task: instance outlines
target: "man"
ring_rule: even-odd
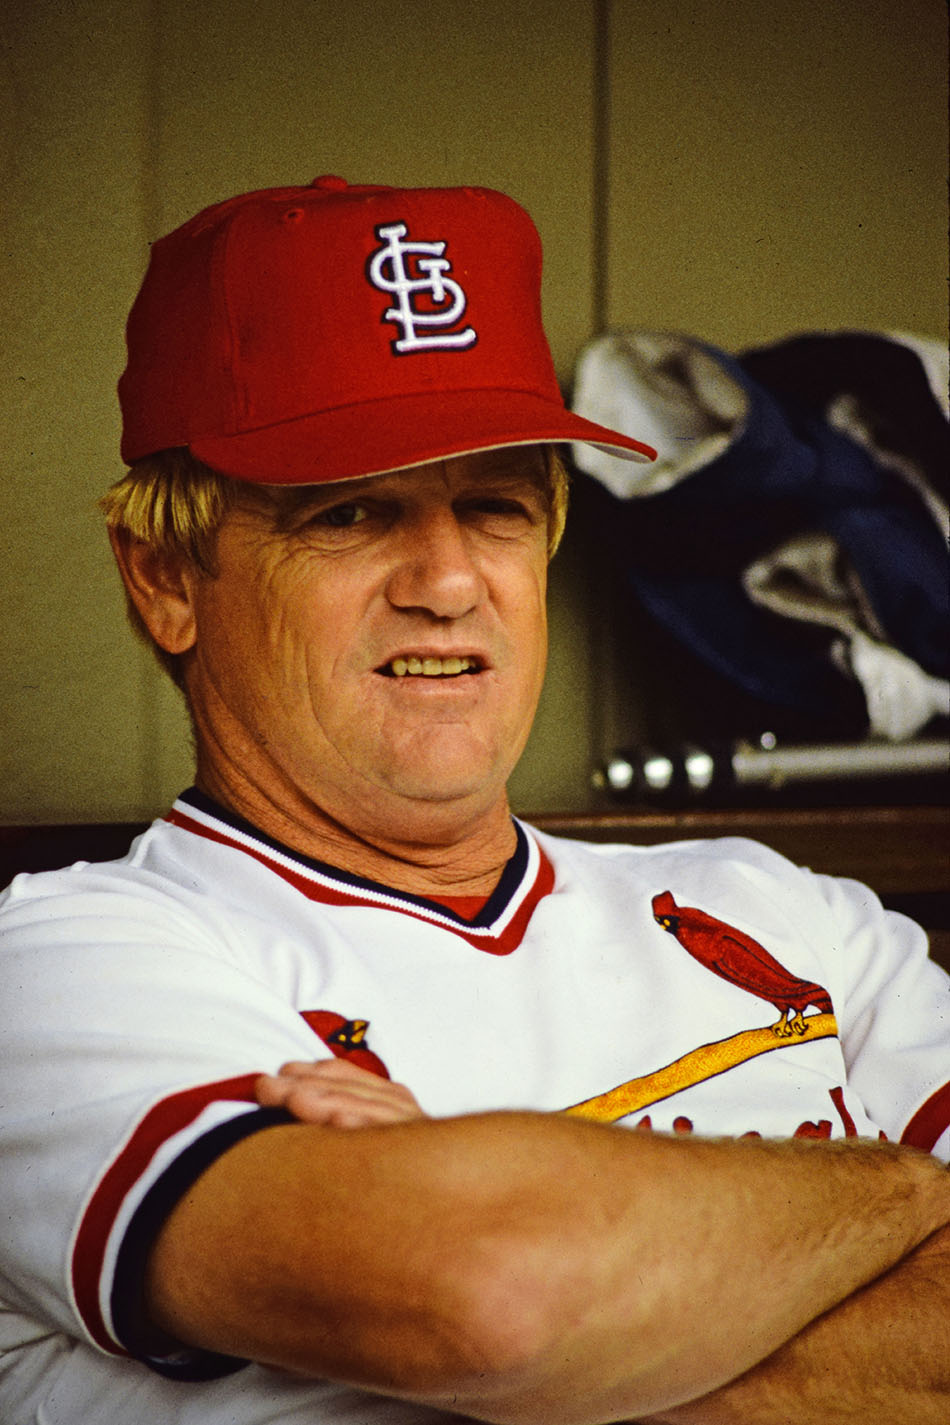
[[[564,481],[552,445],[587,440],[643,458],[647,447],[564,411],[540,325],[538,237],[518,205],[489,191],[354,188],[330,178],[221,203],[158,243],[128,326],[129,362],[120,387],[128,474],[106,500],[111,535],[134,617],[184,690],[195,730],[196,784],[119,862],[18,879],[8,893],[0,928],[3,962],[2,1417],[13,1422],[422,1422],[467,1417],[497,1422],[945,1420],[948,1386],[950,1214],[947,984],[911,923],[886,915],[865,888],[814,877],[753,843],[600,848],[544,837],[510,818],[504,787],[527,736],[544,672],[546,563],[563,521]]]

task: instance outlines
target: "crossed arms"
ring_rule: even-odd
[[[507,1425],[583,1425],[636,1418],[681,1424],[784,1421],[835,1421],[936,1422],[945,1418],[950,1381],[950,1175],[924,1154],[876,1144],[672,1139],[539,1114],[506,1113],[427,1121],[406,1091],[336,1062],[311,1073],[302,1066],[259,1085],[262,1103],[284,1103],[301,1122],[260,1132],[230,1150],[202,1176],[169,1217],[152,1254],[147,1290],[151,1319],[172,1338]]]

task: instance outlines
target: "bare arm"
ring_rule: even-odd
[[[800,1425],[867,1425],[870,1411],[890,1425],[942,1425],[950,1416],[950,1227],[935,1233],[898,1266],[808,1326],[777,1352],[731,1383],[698,1400],[650,1418],[657,1425],[783,1425],[792,1417]],[[288,1064],[278,1076],[260,1080],[258,1096],[261,1103],[285,1105],[301,1121],[359,1127],[422,1116],[408,1088],[383,1081],[343,1061]]]
[[[950,1417],[950,1229],[944,1228],[888,1273],[809,1325],[776,1353],[737,1380],[710,1395],[642,1420],[642,1425],[781,1425],[794,1418],[796,1425],[867,1425],[878,1420],[889,1425],[943,1425]]]
[[[883,1273],[950,1219],[950,1177],[922,1155],[880,1145],[701,1141],[642,1135],[546,1115],[504,1114],[435,1121],[417,1120],[354,1132],[303,1124],[264,1131],[233,1148],[206,1172],[169,1218],[153,1252],[148,1289],[153,1320],[176,1339],[498,1421],[559,1425],[648,1415],[713,1391],[770,1356],[816,1318]]]
[[[890,1425],[942,1425],[950,1416],[950,1227],[938,1231],[895,1268],[813,1322],[765,1361],[710,1395],[652,1417],[644,1425],[781,1425],[794,1417],[797,1425],[867,1425],[870,1411]],[[257,1096],[262,1104],[286,1106],[300,1121],[332,1123],[343,1128],[420,1118],[422,1112],[407,1087],[383,1081],[347,1063],[333,1060],[286,1065],[277,1076],[260,1079]]]

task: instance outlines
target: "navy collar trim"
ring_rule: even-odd
[[[335,904],[378,905],[400,911],[453,930],[480,948],[503,954],[516,947],[538,901],[553,888],[553,869],[536,841],[515,818],[516,847],[493,893],[477,915],[470,920],[434,900],[406,893],[296,852],[267,835],[193,786],[180,796],[165,820],[186,830],[249,853],[314,900]]]

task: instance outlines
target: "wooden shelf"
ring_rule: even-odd
[[[757,839],[811,870],[863,880],[882,896],[950,893],[950,807],[922,806],[799,809],[741,809],[664,812],[648,810],[612,810],[578,814],[540,814],[524,818],[541,829],[593,841],[651,844],[680,839],[739,836]]]

